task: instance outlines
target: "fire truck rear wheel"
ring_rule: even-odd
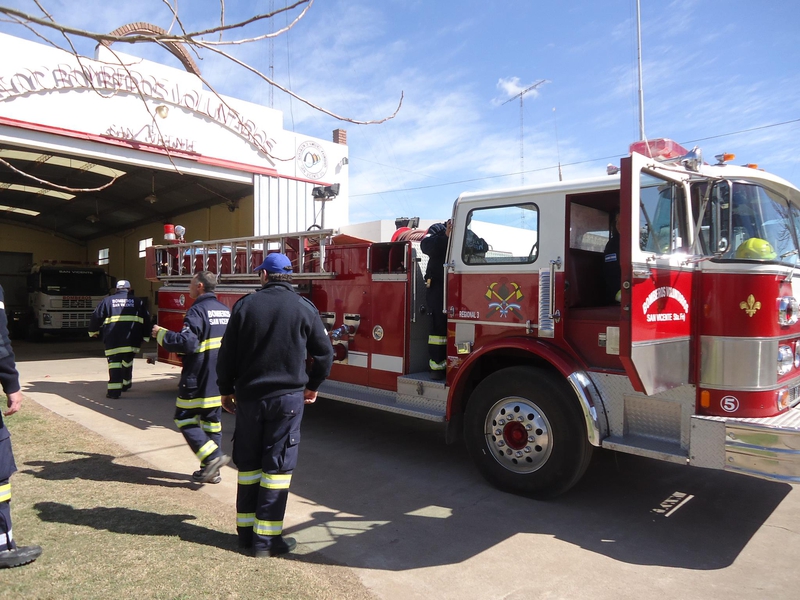
[[[531,367],[511,367],[495,372],[479,384],[470,397],[465,414],[464,437],[470,454],[485,478],[494,485],[506,491],[538,497],[552,497],[567,491],[581,478],[591,459],[592,447],[588,442],[582,415],[577,401],[564,380],[542,369]]]

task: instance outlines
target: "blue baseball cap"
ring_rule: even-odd
[[[255,268],[255,271],[263,270],[269,273],[292,273],[292,265],[290,259],[285,255],[281,253],[269,253],[262,264]]]

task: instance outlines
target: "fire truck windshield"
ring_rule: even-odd
[[[108,281],[105,272],[88,269],[72,268],[46,269],[42,268],[39,272],[38,291],[51,295],[88,296],[102,296],[107,294],[109,290]]]
[[[800,236],[800,209],[783,196],[758,184],[739,181],[715,181],[704,209],[699,235],[702,254],[724,260],[756,260],[794,264],[798,259],[798,240]],[[692,202],[694,217],[698,218],[701,207],[708,191],[708,182],[694,184],[692,190]]]

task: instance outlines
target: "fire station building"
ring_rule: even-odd
[[[335,129],[332,140],[323,140],[284,129],[282,111],[216,93],[203,84],[190,55],[172,48],[186,68],[177,68],[127,55],[101,45],[92,60],[37,43],[0,33],[0,221],[0,281],[9,293],[32,264],[51,260],[105,263],[111,276],[130,280],[137,295],[154,297],[153,285],[145,280],[144,248],[162,243],[165,224],[184,225],[186,241],[231,238],[301,231],[315,225],[331,229],[348,224],[348,153],[345,130]],[[315,200],[315,187],[326,191],[328,201]]]

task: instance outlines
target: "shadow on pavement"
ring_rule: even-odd
[[[537,536],[551,536],[615,560],[638,565],[654,565],[703,570],[721,569],[731,565],[746,545],[793,487],[722,472],[691,468],[633,456],[601,451],[580,484],[564,496],[544,502],[499,492],[484,481],[472,467],[462,446],[444,446],[438,428],[406,418],[323,401],[306,413],[300,463],[292,481],[292,492],[332,510],[314,513],[314,520],[291,529],[305,542],[328,544],[323,553],[351,567],[399,570],[460,563],[514,536],[530,533],[528,558],[532,561],[537,551]],[[677,491],[694,497],[667,518],[660,504]],[[318,552],[307,560],[326,562]]]
[[[95,381],[73,380],[68,383],[59,381],[55,378],[43,380],[25,381],[23,385],[24,394],[51,394],[59,396],[79,406],[87,408],[131,426],[144,430],[154,427],[162,427],[177,431],[174,421],[175,401],[177,394],[178,375],[165,375],[159,379],[147,380],[137,379],[137,372],[135,367],[132,389],[123,393],[119,399],[105,399],[107,381]],[[228,426],[232,432],[233,418],[226,424],[227,417],[223,417],[223,427]],[[137,359],[137,367],[143,366],[143,361]]]

